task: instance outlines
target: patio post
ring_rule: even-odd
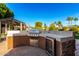
[[[5,34],[7,31],[7,23],[5,23]]]
[[[10,29],[10,23],[9,25],[9,31]]]
[[[0,36],[1,34],[1,20],[0,22]]]
[[[0,41],[1,39],[1,20],[0,22]]]
[[[20,23],[20,29],[22,32],[22,23]]]

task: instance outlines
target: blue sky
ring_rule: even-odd
[[[78,17],[79,19],[79,4],[75,3],[7,3],[6,5],[14,12],[15,16],[15,18],[24,22],[27,24],[30,24],[31,26],[35,26],[34,25],[36,21],[40,21],[47,24],[48,26],[52,23],[56,21],[60,21],[58,20],[62,21],[63,24],[66,25],[69,23],[66,21],[66,18],[69,16]],[[77,23],[78,25],[78,22]]]

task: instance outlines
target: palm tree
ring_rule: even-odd
[[[67,20],[68,21],[70,25],[72,25],[73,17],[68,17]]]
[[[76,21],[78,21],[78,18],[76,17],[75,16],[74,21],[76,26]]]
[[[60,21],[58,21],[57,24],[60,29],[62,26],[62,22]]]
[[[59,20],[57,24],[61,25],[63,23],[60,21]]]

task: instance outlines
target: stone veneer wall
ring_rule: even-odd
[[[43,49],[46,49],[46,38],[45,37],[41,37],[40,35],[38,42],[38,46]]]
[[[54,32],[52,31],[51,33],[53,32],[53,34],[62,35],[63,34],[63,35],[70,35],[71,36],[71,38],[68,37],[68,38],[60,38],[60,41],[59,41],[55,39],[55,43],[54,46],[55,46],[55,54],[56,56],[70,56],[70,55],[72,56],[75,55],[75,41],[72,32],[70,32],[68,33],[68,32],[67,33],[66,32],[63,32],[61,33],[61,32],[56,32],[54,31]],[[24,35],[23,33],[22,34],[20,34],[21,36],[7,36],[7,46],[8,46],[8,49],[17,47],[17,46],[21,46],[21,45],[30,45],[30,36],[27,35]],[[38,37],[38,45],[41,48],[46,50],[46,37],[42,37],[42,36],[40,36]],[[26,33],[24,32],[26,34]],[[59,33],[60,33],[60,34]],[[70,33],[70,34],[69,34]],[[53,40],[53,39],[52,40]]]
[[[29,45],[30,41],[28,36],[9,36],[8,38],[7,36],[6,42],[7,40],[7,45],[8,49],[14,48],[18,46]]]
[[[12,49],[13,47],[13,37],[11,36],[10,36],[6,37],[6,39],[7,49]]]
[[[63,41],[56,41],[56,55],[59,56],[75,56],[75,40],[69,40],[65,41],[61,42]]]
[[[14,47],[26,45],[29,45],[30,41],[28,36],[15,36],[12,38],[14,38],[13,42],[14,40]]]

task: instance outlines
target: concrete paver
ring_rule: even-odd
[[[23,47],[18,47],[14,49],[5,55],[8,56],[48,56],[48,55],[45,50],[35,47],[25,46],[21,46]]]
[[[76,48],[75,55],[78,56],[79,56],[79,39],[76,39]]]
[[[45,50],[35,47],[25,46],[21,46],[23,47],[18,47],[12,50],[5,55],[9,56],[48,56],[48,55]],[[4,41],[0,43],[0,56],[4,55],[6,51],[7,52],[9,50],[6,50],[5,41]],[[77,38],[76,43],[76,48],[75,55],[78,56],[79,56],[79,40]]]
[[[0,42],[0,56],[4,54],[7,50],[6,48],[5,41],[1,41],[3,42]]]

